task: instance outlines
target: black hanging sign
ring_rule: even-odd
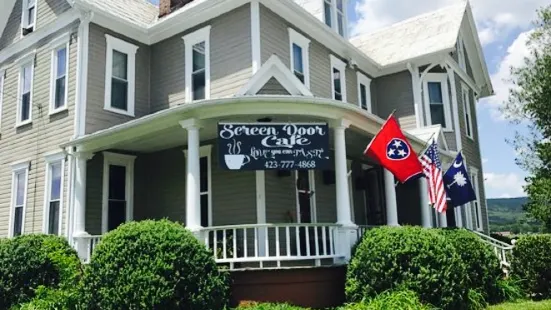
[[[297,170],[326,169],[330,167],[329,148],[329,132],[327,123],[288,123],[284,124],[270,123],[218,123],[218,151],[220,164],[223,168],[231,170]]]

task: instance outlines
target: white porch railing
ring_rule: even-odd
[[[374,225],[358,225],[357,228],[357,232],[358,240],[361,240],[366,232],[371,229],[377,228],[382,226]]]
[[[86,236],[75,238],[75,246],[78,250],[81,246],[81,242],[82,244],[83,249],[86,249],[84,257],[81,257],[84,263],[89,263],[91,257],[94,250],[97,245],[101,240],[102,236],[100,235],[97,235],[93,236]]]
[[[509,268],[510,266],[509,257],[511,257],[514,246],[501,241],[479,232],[472,230],[471,231],[480,237],[482,241],[488,244],[493,248],[495,253],[503,267]]]
[[[251,224],[249,225],[241,225],[214,227],[208,227],[201,231],[201,235],[208,249],[212,249],[216,262],[220,264],[229,264],[231,270],[236,268],[235,264],[257,264],[261,269],[266,262],[276,263],[274,267],[281,267],[283,262],[298,261],[314,261],[315,265],[319,266],[322,259],[328,259],[343,258],[342,254],[336,249],[335,238],[337,230],[340,226],[333,224]]]

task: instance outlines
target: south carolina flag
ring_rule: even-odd
[[[394,175],[402,184],[412,178],[423,174],[423,169],[422,165],[410,144],[401,130],[395,118],[391,115],[364,151],[364,155],[368,156],[375,159],[385,168],[394,174]]]

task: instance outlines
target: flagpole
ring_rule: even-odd
[[[382,130],[382,129],[386,124],[389,120],[394,114],[396,111],[396,109],[395,108],[387,118],[386,120],[381,127],[381,128],[377,133],[372,139],[364,151],[364,155],[371,146],[373,142],[377,137]]]

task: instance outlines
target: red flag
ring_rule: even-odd
[[[364,151],[364,155],[374,158],[385,168],[394,174],[394,175],[400,182],[404,183],[413,177],[423,173],[423,169],[422,165],[410,144],[402,132],[395,118],[391,115]]]

